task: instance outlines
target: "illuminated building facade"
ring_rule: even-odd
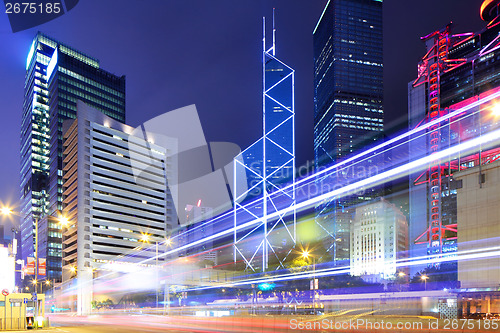
[[[63,206],[63,214],[69,221],[67,226],[63,227],[63,290],[75,290],[76,298],[68,305],[80,314],[90,313],[93,285],[100,275],[109,271],[120,272],[120,265],[132,264],[155,265],[155,242],[159,245],[162,254],[165,250],[165,240],[177,223],[174,203],[168,189],[168,182],[176,183],[176,167],[168,157],[177,154],[177,140],[134,129],[117,121],[78,101],[78,113],[76,120],[68,120],[64,123],[63,164]]]
[[[426,124],[430,125],[425,136],[414,136],[410,144],[410,160],[437,153],[450,146],[482,135],[497,127],[498,119],[492,115],[492,102],[484,104],[475,102],[500,91],[500,22],[497,15],[497,8],[500,1],[484,1],[481,11],[481,18],[488,22],[488,26],[478,33],[469,33],[453,34],[451,24],[422,38],[426,44],[427,52],[418,65],[418,78],[409,84],[409,121],[410,129]],[[500,151],[495,149],[481,150],[476,154],[461,156],[457,159],[437,160],[424,172],[410,174],[410,237],[412,241],[411,256],[431,255],[453,258],[457,250],[457,199],[457,184],[454,180],[454,174],[465,169],[490,163],[498,158]],[[470,116],[459,122],[454,122],[453,118],[439,121],[449,113],[466,106],[471,106],[468,111]],[[414,267],[415,271],[422,267]]]
[[[373,145],[375,141],[382,138],[383,129],[383,48],[382,13],[383,3],[379,0],[329,0],[313,32],[314,74],[314,143],[315,165],[317,169],[330,165],[341,160],[362,148]],[[347,198],[341,201],[328,201],[317,206],[316,222],[330,237],[330,244],[326,244],[335,261],[349,261],[349,244],[350,234],[348,221],[353,212],[351,205],[371,199],[372,195],[366,194],[367,198]]]
[[[76,100],[81,100],[114,119],[125,122],[125,76],[119,77],[109,73],[100,68],[99,61],[80,52],[39,32],[35,37],[28,55],[26,66],[25,91],[21,131],[21,182],[20,186],[21,204],[21,233],[22,259],[26,260],[26,256],[34,256],[34,220],[47,215],[57,216],[62,209],[62,122],[66,119],[76,118]],[[48,219],[39,233],[44,239],[40,238],[39,257],[47,258],[47,279],[61,279],[61,237],[60,228],[54,219]]]
[[[314,57],[315,110],[314,119],[314,141],[315,161],[317,166],[328,165],[377,140],[383,131],[383,56],[382,23],[382,1],[374,0],[329,0],[313,33]]]
[[[500,268],[497,256],[483,255],[482,251],[491,252],[497,247],[500,236],[500,208],[498,204],[498,191],[500,184],[499,172],[500,168],[500,159],[492,163],[483,166],[481,172],[484,181],[480,184],[478,180],[480,173],[479,167],[471,168],[455,173],[454,178],[458,182],[457,193],[458,212],[457,216],[458,232],[458,248],[459,252],[472,253],[477,252],[481,255],[473,260],[459,260],[458,265],[458,276],[462,288],[485,288],[496,287],[500,278]]]
[[[288,214],[281,215],[276,218],[268,218],[268,215],[274,214],[282,208],[295,206],[296,199],[295,186],[295,97],[294,85],[295,81],[295,70],[276,57],[275,31],[273,22],[272,46],[268,48],[266,44],[266,27],[264,18],[263,32],[262,75],[263,127],[262,138],[243,151],[235,160],[234,178],[234,227],[248,222],[249,217],[262,218],[262,222],[259,227],[241,232],[237,232],[235,227],[234,240],[234,260],[243,259],[248,269],[255,270],[261,268],[263,272],[268,269],[270,256],[275,263],[277,267],[283,267],[283,262],[294,248],[296,240],[296,215],[295,210]],[[250,247],[239,242],[251,235],[259,235],[259,244]],[[259,204],[253,205],[252,209],[244,207],[246,197],[258,200]],[[248,184],[237,184],[241,181],[235,176],[243,173],[247,175]],[[281,249],[280,253],[276,252],[277,247]]]
[[[395,277],[397,272],[396,261],[406,258],[408,246],[408,226],[405,215],[394,205],[382,199],[377,202],[362,205],[357,207],[351,230],[350,267],[352,276],[361,276],[364,280],[375,283]]]

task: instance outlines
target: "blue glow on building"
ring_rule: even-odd
[[[263,57],[263,137],[245,150],[235,160],[235,175],[242,171],[246,173],[249,182],[248,189],[237,184],[239,180],[235,179],[235,193],[234,220],[235,226],[248,221],[246,215],[263,219],[260,226],[249,231],[239,234],[235,231],[234,237],[235,251],[235,262],[238,255],[243,258],[248,268],[255,270],[258,266],[255,261],[262,260],[259,264],[264,272],[271,265],[277,267],[283,267],[283,262],[291,252],[296,242],[296,218],[294,210],[274,218],[267,217],[284,207],[294,207],[296,201],[295,194],[295,139],[294,70],[276,57],[275,30],[273,26],[273,43],[271,48],[266,49],[265,26],[264,20]],[[259,198],[260,202],[251,212],[239,203],[246,198]],[[264,235],[258,237],[261,241],[257,244],[241,244],[240,241],[246,238],[251,234]],[[281,235],[276,231],[283,227],[286,231]],[[286,191],[282,190],[289,183],[293,185]],[[262,252],[262,256],[257,256],[258,252]],[[239,187],[246,190],[239,191]],[[248,213],[239,214],[243,211]]]
[[[26,70],[28,69],[30,65],[33,58],[34,53],[35,49],[35,41],[33,41],[31,45],[30,51],[29,51],[26,63]]]
[[[47,67],[47,77],[50,81],[50,79],[52,76],[52,74],[57,64],[58,60],[58,50],[56,49],[53,54],[49,63]]]

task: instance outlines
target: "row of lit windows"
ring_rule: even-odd
[[[63,45],[59,45],[59,49],[61,52],[66,54],[80,61],[96,68],[99,68],[99,62],[89,57],[84,55],[81,53],[74,50]]]
[[[122,113],[124,112],[122,108],[119,108],[102,100],[81,92],[81,91],[76,90],[62,84],[61,83],[60,88],[60,89],[66,91],[82,98],[85,100],[88,100],[100,105],[104,106],[108,108],[116,111]],[[77,102],[77,98],[65,95],[66,97],[65,98],[76,103]],[[61,93],[62,97],[64,94]],[[102,97],[104,96],[99,96]]]
[[[355,120],[345,119],[335,119],[336,124],[337,123],[339,122],[341,123],[346,123],[362,125],[377,126],[383,127],[383,124],[370,122],[364,122]],[[343,125],[345,124],[341,124]]]
[[[100,89],[110,93],[121,98],[125,98],[124,93],[122,93],[97,82],[74,72],[61,67],[59,70],[63,73],[73,77],[81,81],[94,86]]]
[[[362,120],[374,122],[378,122],[382,123],[384,119],[378,118],[364,117],[360,116],[345,114],[337,114],[336,117],[346,118],[359,120],[364,121]]]
[[[359,60],[354,59],[338,58],[334,58],[334,61],[338,61],[339,60],[341,61],[354,63],[371,66],[382,67],[383,67],[383,64],[374,62]]]
[[[119,105],[124,105],[124,100],[122,99],[118,99],[114,98],[111,96],[91,88],[87,85],[82,84],[75,80],[67,79],[65,77],[61,76],[59,79],[60,81],[76,87],[93,94],[101,97]]]

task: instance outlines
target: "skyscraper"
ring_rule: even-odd
[[[170,160],[177,152],[177,140],[131,127],[110,118],[79,101],[77,119],[64,121],[63,142],[64,169],[63,181],[64,207],[63,212],[68,221],[63,233],[63,290],[68,290],[71,295],[68,307],[80,314],[89,314],[95,285],[104,280],[95,280],[110,271],[117,273],[124,272],[115,266],[117,262],[137,268],[144,269],[147,265],[156,267],[159,261],[163,262],[164,258],[155,258],[159,250],[165,251],[165,240],[177,223],[175,205],[169,193],[168,186],[169,182],[177,184],[177,165]],[[146,243],[157,244],[156,249]],[[76,294],[70,291],[76,290]]]
[[[383,130],[383,73],[382,0],[329,0],[313,33],[314,59],[314,82],[315,102],[314,125],[314,149],[316,166],[327,165],[346,156],[379,138]]]
[[[240,236],[235,229],[235,245],[234,260],[239,255],[245,260],[247,267],[253,270],[258,266],[254,263],[258,260],[255,254],[262,251],[262,271],[268,268],[270,252],[275,257],[278,267],[282,267],[284,260],[294,247],[296,240],[296,221],[295,210],[278,218],[267,217],[282,208],[295,206],[295,117],[294,88],[295,70],[276,57],[276,31],[273,23],[272,46],[268,48],[266,44],[266,26],[264,18],[263,23],[263,47],[262,60],[263,92],[262,96],[263,106],[263,127],[262,138],[243,151],[235,160],[235,175],[244,172],[249,180],[248,188],[239,183],[239,179],[235,178],[234,221],[235,226],[246,220],[246,211],[255,217],[261,217],[263,221],[261,227],[243,231]],[[254,233],[258,233],[263,236],[260,244],[256,249],[238,245],[239,241]],[[277,245],[275,236],[274,244],[271,240],[279,228],[284,228],[289,233],[284,237],[280,237]],[[240,202],[246,198],[258,198],[252,206],[244,207]],[[274,249],[280,247],[284,252],[278,255]],[[292,185],[283,190],[288,181]]]
[[[443,28],[432,32],[422,38],[426,46],[426,53],[418,64],[418,77],[408,85],[409,127],[427,126],[426,135],[413,135],[409,147],[410,161],[434,154],[497,129],[500,124],[491,107],[497,104],[500,93],[500,82],[498,78],[500,71],[500,17],[498,13],[500,0],[485,0],[481,7],[480,13],[487,26],[479,32],[453,33],[453,25],[449,24]],[[479,166],[479,175],[482,166],[493,162],[500,156],[498,147],[491,149],[481,148],[473,154],[464,154],[454,159],[435,160],[426,171],[415,171],[410,174],[410,217],[409,221],[411,246],[410,251],[411,257],[431,255],[452,260],[457,254],[457,235],[460,231],[457,218],[457,190],[461,185],[453,179],[455,173],[470,168]],[[458,121],[447,117],[462,110],[468,116]],[[479,187],[485,180],[481,175],[478,179]],[[414,272],[423,267],[412,266]]]
[[[34,255],[34,242],[35,222],[44,216],[52,215],[57,216],[62,209],[62,120],[76,118],[76,101],[81,100],[105,114],[121,122],[125,122],[125,76],[118,77],[100,68],[99,61],[80,52],[39,32],[33,40],[28,56],[26,66],[25,89],[21,130],[21,182],[20,189],[21,201],[21,227],[22,259]],[[61,239],[60,226],[52,219],[48,219],[43,230],[39,230],[39,234],[46,238],[38,243],[45,245],[39,247],[39,257],[46,257],[48,278],[58,280],[61,276]]]
[[[383,50],[382,27],[382,0],[329,0],[313,32],[315,114],[314,115],[314,143],[315,167],[319,168],[333,164],[382,137],[383,127]],[[351,198],[344,198],[340,201],[326,201],[316,207],[316,222],[329,236],[324,245],[332,255],[335,261],[349,260],[349,251],[350,227],[353,211],[348,209],[354,204],[369,199],[373,196],[368,194],[361,197]],[[324,181],[318,178],[318,183]],[[372,160],[365,163],[374,163]]]

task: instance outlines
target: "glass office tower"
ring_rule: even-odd
[[[383,61],[382,0],[329,0],[313,32],[315,110],[314,117],[314,148],[316,168],[327,166],[339,161],[382,138],[383,128]],[[369,193],[361,198],[349,198],[323,203],[317,207],[316,223],[330,236],[325,245],[335,260],[349,260],[349,228],[352,218],[351,205],[371,199],[374,195]]]
[[[99,61],[80,52],[39,32],[33,40],[26,63],[25,91],[21,131],[21,227],[22,259],[34,255],[36,222],[38,221],[38,242],[39,256],[47,259],[47,279],[61,279],[61,238],[60,227],[52,216],[57,217],[62,208],[62,121],[76,117],[76,104],[79,99],[112,118],[121,122],[125,122],[125,76],[118,77],[100,68]]]
[[[346,156],[381,137],[383,129],[383,77],[382,2],[377,0],[330,0],[325,9],[313,33],[314,53],[315,112],[314,125],[314,139],[315,161],[317,166],[330,164]]]
[[[272,45],[269,49],[266,44],[266,27],[264,18],[263,31],[262,74],[263,78],[263,137],[240,153],[235,160],[235,175],[245,174],[247,184],[241,184],[241,179],[234,177],[234,227],[234,261],[243,258],[247,268],[254,271],[260,267],[264,272],[271,266],[284,268],[284,261],[291,252],[296,243],[295,186],[295,117],[294,90],[295,70],[276,57],[276,31],[273,23]],[[239,230],[238,226],[247,222],[248,213],[255,218],[263,218],[260,226]],[[250,235],[261,241],[256,246],[245,241]],[[289,213],[274,217],[268,217],[285,208],[291,208]],[[244,206],[251,199],[255,199],[254,203]],[[287,231],[280,235],[279,229]]]

